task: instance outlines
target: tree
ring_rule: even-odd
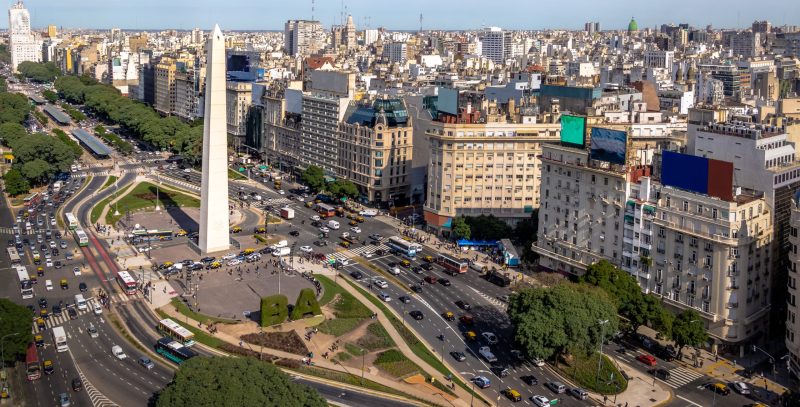
[[[678,347],[678,355],[681,356],[682,351],[685,346],[697,347],[708,341],[708,335],[700,316],[695,310],[688,309],[681,312],[674,320],[672,324],[671,337]]]
[[[330,193],[338,198],[347,197],[352,199],[357,197],[359,193],[357,186],[352,182],[348,180],[338,179],[327,186],[327,189]]]
[[[32,342],[32,332],[33,316],[30,310],[7,299],[0,299],[0,337],[11,335],[3,340],[4,358],[4,363],[12,363],[24,357],[28,344]]]
[[[507,223],[499,219],[493,215],[481,215],[477,217],[466,217],[465,220],[472,230],[472,238],[479,240],[498,240],[511,237],[512,229]]]
[[[42,96],[48,101],[51,103],[55,103],[58,99],[58,94],[55,92],[51,90],[47,89],[42,92]]]
[[[46,161],[37,158],[37,159],[24,163],[21,168],[21,172],[24,177],[30,181],[32,181],[37,184],[41,184],[47,181],[50,176],[53,175],[53,167]]]
[[[308,186],[316,193],[322,191],[325,185],[324,174],[321,168],[317,166],[311,165],[301,174],[301,180]]]
[[[451,225],[452,233],[456,239],[471,239],[471,229],[470,225],[466,222],[464,216],[453,218]]]
[[[6,123],[0,124],[0,138],[2,138],[3,144],[10,147],[14,142],[28,135],[27,131],[21,124],[17,123],[8,122]]]
[[[59,68],[52,62],[34,62],[26,61],[20,63],[17,68],[21,75],[30,80],[37,83],[52,82],[60,73]]]
[[[5,78],[6,77],[0,77],[0,92],[6,92],[8,91],[7,82]]]
[[[512,296],[507,311],[514,329],[514,336],[517,343],[521,345],[527,355],[532,358],[548,358],[552,356],[569,352],[574,353],[588,354],[599,345],[602,335],[606,337],[617,330],[618,320],[613,302],[605,292],[597,288],[582,284],[567,283],[550,288],[541,288],[525,289]],[[599,321],[608,321],[602,325]]]
[[[529,218],[518,222],[514,228],[513,233],[513,240],[524,247],[522,257],[527,261],[531,262],[535,261],[538,257],[536,253],[532,251],[531,247],[534,241],[536,241],[538,232],[538,208],[533,210]]]
[[[195,357],[181,364],[173,379],[157,396],[156,407],[235,406],[275,406],[298,407],[324,407],[328,403],[314,389],[290,380],[289,376],[273,365],[250,358],[210,357]]]
[[[15,196],[27,193],[30,189],[30,184],[20,172],[19,170],[11,168],[4,176],[4,181],[6,190],[11,196]]]
[[[4,123],[11,122],[21,124],[26,120],[27,116],[31,109],[31,107],[26,96],[18,93],[6,93],[0,93],[0,123]]]

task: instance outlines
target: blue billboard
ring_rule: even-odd
[[[662,184],[676,187],[682,189],[706,194],[708,190],[708,162],[707,158],[677,153],[669,151],[663,151],[662,156]]]
[[[603,161],[615,164],[624,165],[626,161],[627,137],[627,132],[623,131],[593,127],[591,131],[590,154],[590,159]]]

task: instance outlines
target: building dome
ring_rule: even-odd
[[[631,32],[638,31],[638,25],[633,17],[632,18],[628,26],[628,31]]]

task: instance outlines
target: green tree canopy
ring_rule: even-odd
[[[31,109],[31,107],[26,96],[18,93],[11,93],[5,92],[0,94],[0,123],[4,123],[11,122],[21,124],[26,120],[27,116]]]
[[[273,365],[250,358],[210,357],[195,357],[181,364],[173,380],[159,393],[155,407],[181,407],[214,406],[224,407],[255,406],[309,407],[325,407],[328,403],[314,389],[291,381],[288,376]]]
[[[21,174],[19,170],[13,168],[6,172],[3,178],[4,178],[5,188],[9,195],[15,196],[28,193],[30,189],[30,185],[26,178]]]
[[[26,61],[20,63],[17,68],[21,75],[30,80],[37,83],[52,82],[60,73],[59,68],[52,62],[34,62]]]
[[[358,197],[359,193],[358,188],[354,183],[348,180],[342,179],[338,179],[331,183],[327,185],[327,189],[331,194],[338,198],[347,197],[352,199]]]
[[[685,346],[697,347],[708,341],[708,336],[703,322],[697,311],[688,309],[681,312],[674,320],[672,324],[671,339],[675,342],[678,347],[679,356]]]
[[[13,122],[9,122],[0,124],[0,136],[4,145],[10,146],[16,141],[28,135],[27,131],[21,124]]]
[[[8,90],[8,86],[5,77],[0,76],[0,92],[7,92]]]
[[[606,337],[617,330],[618,324],[617,310],[612,301],[605,292],[597,288],[580,284],[561,284],[551,288],[543,288],[525,289],[511,296],[507,312],[514,328],[515,341],[520,344],[530,358],[547,358],[566,352],[588,354],[598,346],[602,335]]]
[[[30,310],[7,299],[0,299],[0,337],[11,335],[3,340],[4,350],[4,362],[8,363],[12,363],[23,358],[26,352],[28,344],[32,343],[32,330],[33,316]]]
[[[507,223],[499,219],[493,215],[481,215],[476,217],[466,217],[465,220],[470,227],[472,232],[472,238],[479,240],[498,240],[511,237],[512,229]]]
[[[312,189],[315,193],[317,193],[323,190],[325,186],[324,175],[322,168],[317,166],[311,165],[301,174],[301,180]]]
[[[51,90],[47,89],[42,92],[42,96],[48,101],[51,103],[55,103],[58,99],[58,94],[55,92]]]
[[[452,219],[451,227],[453,235],[457,239],[470,239],[472,235],[471,226],[468,224],[463,216],[459,216]]]

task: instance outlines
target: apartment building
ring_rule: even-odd
[[[162,57],[160,61],[154,66],[155,88],[155,100],[154,109],[164,116],[172,114],[175,108],[175,98],[176,94],[175,79],[177,68],[175,59],[168,57]]]
[[[260,149],[269,165],[282,171],[300,167],[301,111],[302,91],[295,89],[285,89],[281,87],[263,89],[262,95],[256,100],[251,108],[251,115],[261,117],[257,121],[260,127],[257,131],[261,136]],[[252,143],[251,147],[258,143]]]
[[[545,123],[486,123],[468,124],[432,122],[432,127],[425,133],[429,140],[428,191],[423,213],[430,229],[434,232],[449,237],[452,218],[459,216],[475,216],[491,214],[512,224],[527,217],[539,206],[540,166],[539,156],[546,142],[558,142],[560,130],[559,124]]]
[[[195,66],[184,69],[176,72],[175,81],[175,105],[173,114],[185,120],[191,121],[203,116],[203,105],[201,102],[201,93],[204,89],[205,71],[205,67],[199,68]]]
[[[233,139],[244,138],[246,133],[247,114],[252,100],[252,82],[226,81],[226,105],[227,127],[228,136]]]
[[[290,20],[285,23],[284,36],[284,49],[287,54],[293,56],[308,56],[317,52],[323,48],[324,44],[324,31],[319,21],[301,20]]]
[[[800,244],[800,237],[798,237],[798,231],[800,228],[800,200],[796,198],[793,202],[791,215],[789,240],[790,246],[789,254],[787,286],[788,290],[787,295],[787,305],[786,326],[785,343],[786,347],[789,352],[789,361],[788,365],[790,374],[797,378],[800,377],[800,310],[798,310],[798,297],[800,293],[797,288],[798,272],[800,260],[800,254],[798,254],[798,244]]]

